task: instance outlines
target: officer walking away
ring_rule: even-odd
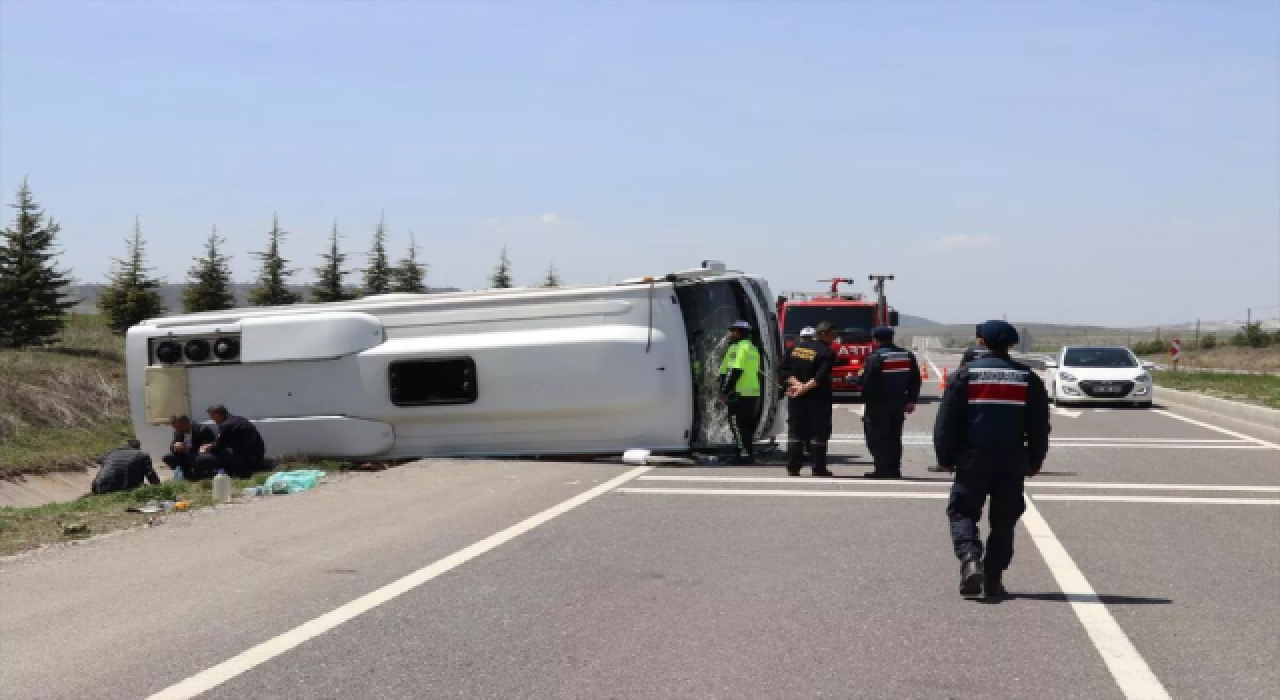
[[[131,491],[141,486],[144,480],[154,485],[160,483],[160,479],[154,468],[151,457],[140,449],[140,441],[131,438],[123,446],[109,452],[96,460],[101,466],[91,486],[92,494],[104,494],[122,491]]]
[[[906,414],[915,411],[922,383],[918,361],[913,353],[893,344],[894,330],[890,327],[876,327],[872,332],[875,348],[869,355],[864,367],[863,392],[865,407],[863,419],[865,439],[874,462],[874,471],[865,473],[866,478],[901,479],[902,433]]]
[[[1047,392],[1041,378],[1027,366],[1011,360],[1007,350],[1018,342],[1017,330],[1005,321],[993,320],[983,324],[981,331],[990,355],[959,369],[942,398],[934,429],[934,444],[939,466],[954,468],[955,475],[947,510],[955,554],[961,562],[960,594],[967,598],[1004,596],[1003,574],[1012,560],[1015,525],[1025,510],[1024,480],[1039,473],[1048,451],[1050,427]],[[978,525],[986,498],[990,497],[989,532],[984,551]]]
[[[720,373],[720,394],[728,409],[730,426],[733,433],[738,454],[730,463],[747,465],[754,464],[754,437],[757,425],[761,391],[760,374],[760,352],[750,338],[752,328],[749,322],[740,320],[733,323],[729,332],[730,345],[722,362]]]
[[[813,461],[812,472],[814,476],[832,476],[827,467],[828,444],[832,430],[832,402],[831,373],[834,362],[834,354],[829,347],[829,335],[833,334],[831,324],[823,321],[817,329],[807,327],[801,330],[799,342],[788,351],[779,368],[779,377],[785,386],[788,399],[788,474],[798,476],[803,465],[806,448]]]

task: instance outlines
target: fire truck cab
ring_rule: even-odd
[[[798,341],[800,332],[804,327],[815,327],[824,320],[834,326],[836,337],[831,346],[835,356],[832,378],[834,395],[842,397],[854,397],[862,395],[862,373],[864,361],[873,348],[871,334],[873,328],[881,325],[898,326],[898,312],[888,306],[884,293],[884,280],[893,279],[893,275],[873,275],[869,278],[875,282],[876,300],[868,300],[862,293],[840,292],[840,284],[852,285],[855,281],[846,277],[819,281],[831,284],[827,292],[790,292],[777,297],[777,314],[785,345],[789,348]]]

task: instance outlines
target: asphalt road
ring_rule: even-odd
[[[928,472],[934,404],[926,403],[908,420],[903,482],[869,482],[856,404],[837,407],[836,479],[786,478],[782,468],[634,468],[615,465],[535,462],[434,461],[340,480],[314,491],[173,518],[166,525],[0,563],[0,698],[652,698],[1274,698],[1280,688],[1280,445],[1214,418],[1159,411],[1074,409],[1054,412],[1054,445],[1044,473],[1029,483],[1030,509],[1019,530],[1009,601],[984,603],[960,600],[944,510],[948,478]]]

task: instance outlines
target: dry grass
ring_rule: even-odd
[[[1197,372],[1181,370],[1177,372],[1167,371],[1159,371],[1153,373],[1156,384],[1176,389],[1197,392],[1221,398],[1266,406],[1280,410],[1280,376]]]
[[[1194,368],[1199,367],[1219,369],[1244,370],[1259,372],[1280,373],[1280,347],[1258,348],[1216,347],[1211,349],[1203,350],[1184,351],[1179,364],[1181,368]],[[1156,360],[1162,364],[1168,364],[1170,357],[1166,355]]]
[[[95,316],[74,316],[58,347],[24,350],[0,350],[0,477],[21,473],[79,469],[94,457],[117,444],[128,431],[128,402],[123,355],[123,340],[111,334]]]

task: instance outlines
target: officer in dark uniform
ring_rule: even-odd
[[[800,341],[788,351],[779,368],[779,377],[785,387],[788,398],[788,474],[798,476],[802,467],[806,446],[813,459],[813,476],[832,476],[827,467],[828,444],[832,430],[832,403],[831,373],[834,362],[834,354],[826,341],[832,330],[831,323],[823,322],[817,329],[805,328],[800,332]]]
[[[1024,511],[1024,479],[1038,474],[1048,452],[1050,427],[1047,393],[1042,380],[1028,367],[1009,358],[1008,349],[1019,341],[1017,331],[1005,321],[993,320],[983,324],[981,331],[990,355],[959,369],[945,392],[935,421],[934,442],[938,465],[956,470],[947,511],[955,553],[961,564],[960,594],[968,598],[1004,596],[1003,576],[1013,557],[1014,528]],[[984,551],[978,524],[986,498],[990,497],[989,533]]]
[[[975,343],[964,351],[960,364],[961,368],[962,367],[977,359],[988,356],[990,354],[989,350],[985,347],[982,335],[982,324],[977,324],[975,334]]]
[[[876,327],[872,332],[875,349],[869,354],[864,367],[863,392],[865,407],[863,419],[866,442],[875,464],[874,471],[864,474],[869,478],[901,478],[902,432],[906,414],[914,412],[922,383],[918,361],[913,353],[893,344],[894,330],[890,327]]]

